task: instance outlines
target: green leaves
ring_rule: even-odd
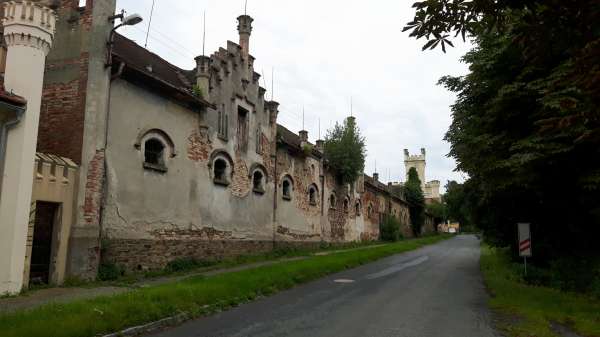
[[[337,174],[338,179],[341,183],[348,184],[354,183],[359,176],[363,173],[366,151],[365,139],[361,136],[360,131],[353,117],[345,119],[343,126],[337,123],[332,129],[328,130],[325,140],[324,148],[325,156],[329,165]]]

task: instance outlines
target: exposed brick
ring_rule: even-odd
[[[197,131],[196,129],[188,138],[187,156],[191,160],[197,162],[207,162],[211,152],[213,148],[207,132]]]
[[[85,114],[86,94],[89,54],[83,53],[77,58],[65,59],[47,63],[45,72],[56,72],[68,67],[79,67],[79,76],[66,83],[58,82],[45,82],[43,88],[37,148],[39,152],[51,153],[69,158],[81,165]]]

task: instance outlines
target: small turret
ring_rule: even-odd
[[[242,48],[242,52],[245,58],[248,58],[249,53],[249,49],[250,37],[252,30],[252,23],[254,19],[248,15],[242,15],[237,18],[238,22],[239,42],[240,47]]]
[[[203,98],[208,101],[210,100],[210,77],[209,70],[211,61],[209,57],[205,56],[199,56],[195,58],[197,66],[196,71],[196,85],[199,89],[201,93]]]

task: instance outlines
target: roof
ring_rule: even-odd
[[[182,69],[174,65],[157,55],[140,46],[133,41],[115,32],[112,52],[114,60],[113,67],[118,68],[118,61],[124,62],[127,69],[124,72],[124,76],[130,79],[135,79],[140,80],[140,84],[148,85],[157,89],[163,94],[173,96],[177,99],[185,102],[202,106],[211,106],[211,104],[203,99],[193,95],[192,88],[195,81],[195,71]]]
[[[279,124],[277,124],[277,132],[278,140],[280,140],[284,143],[288,145],[296,148],[300,148],[301,144],[301,141],[299,136],[283,126]]]
[[[377,189],[382,192],[384,192],[388,194],[392,197],[402,202],[407,203],[401,191],[401,189],[396,186],[389,186],[379,181],[374,180],[374,178],[365,174],[364,177],[364,181],[365,185],[369,185]]]
[[[14,94],[5,90],[3,85],[1,85],[0,88],[0,101],[6,103],[19,107],[24,107],[27,103],[27,101],[22,97]]]
[[[302,150],[302,143],[299,135],[296,134],[285,127],[277,123],[277,141],[287,145],[291,148],[298,151]],[[313,144],[309,142],[309,145],[313,146],[312,153],[315,157],[321,158],[323,154],[315,148]]]

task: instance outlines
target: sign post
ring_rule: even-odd
[[[519,255],[524,257],[524,267],[525,275],[527,275],[527,258],[532,256],[531,240],[530,223],[518,223],[519,245]]]

